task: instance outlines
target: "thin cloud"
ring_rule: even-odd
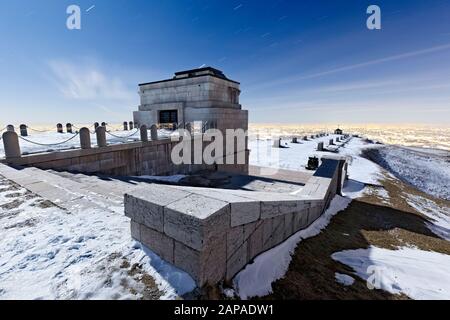
[[[123,82],[117,77],[107,75],[95,67],[81,67],[65,61],[52,61],[48,63],[51,72],[52,78],[58,89],[63,96],[70,99],[81,100],[133,100],[136,94],[132,91],[126,88]]]
[[[396,61],[437,52],[446,50],[450,49],[450,44],[441,45],[433,47],[409,52],[390,56],[382,58],[345,66],[329,70],[311,74],[303,76],[297,76],[287,77],[283,79],[268,82],[257,85],[258,88],[264,88],[272,86],[281,85],[287,84],[299,81],[304,80],[321,77],[338,73],[362,68],[375,65],[389,62]]]
[[[240,4],[238,5],[232,9],[235,11],[238,10],[243,7],[243,4]]]

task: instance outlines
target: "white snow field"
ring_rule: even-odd
[[[450,299],[450,278],[449,274],[450,266],[450,256],[439,253],[421,250],[414,248],[403,247],[396,250],[390,250],[372,246],[367,249],[350,250],[334,253],[331,258],[353,268],[356,275],[365,280],[369,280],[370,284],[376,288],[384,290],[394,294],[398,294],[402,293],[413,299],[422,300],[446,300]]]
[[[161,299],[171,299],[194,289],[196,285],[189,275],[163,261],[149,250],[142,247],[130,238],[129,220],[123,214],[97,209],[68,212],[55,206],[41,207],[42,198],[34,197],[23,188],[15,189],[2,177],[0,184],[0,226],[2,241],[0,247],[0,299],[140,299],[140,295],[131,293],[132,289],[141,293],[143,286],[138,277],[131,276],[126,269],[119,267],[123,262],[122,257],[126,258],[131,266],[136,263],[142,264],[142,270],[154,278],[162,295]],[[2,206],[16,199],[20,202],[13,209]],[[15,198],[8,198],[14,194]]]
[[[442,199],[450,200],[450,152],[441,150],[434,151],[434,150],[415,148],[406,148],[394,146],[388,146],[379,149],[380,158],[381,164],[398,177],[422,191]]]
[[[434,233],[445,240],[450,241],[450,211],[448,207],[444,207],[431,200],[418,196],[409,195],[407,201],[408,204],[416,210],[421,213],[428,217],[432,222],[427,223],[428,228]]]
[[[273,148],[273,141],[269,139],[259,140],[254,139],[249,141],[250,157],[250,164],[259,166],[298,171],[306,171],[305,167],[310,156],[332,156],[334,153],[317,151],[317,146],[319,142],[324,142],[324,147],[327,148],[330,139],[334,139],[339,136],[331,135],[307,141],[299,141],[299,144],[288,143],[288,140],[282,140],[282,144],[287,146],[284,148]],[[348,157],[349,162],[349,178],[362,183],[378,185],[381,172],[381,167],[367,159],[360,156],[363,148],[379,147],[376,145],[371,145],[364,142],[360,139],[353,139],[339,149],[338,154]],[[338,147],[341,144],[337,143]]]

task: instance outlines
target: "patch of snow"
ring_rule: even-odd
[[[361,156],[362,150],[369,148],[378,148],[378,145],[368,144],[361,139],[354,138],[343,147],[339,149],[339,154],[349,157],[352,159],[349,164],[348,169],[348,174],[350,179],[357,181],[361,183],[377,185],[381,184],[380,183],[381,171],[381,167],[373,162]]]
[[[192,291],[196,288],[196,283],[190,275],[184,271],[165,261],[150,249],[142,244],[140,244],[141,254],[141,260],[144,264],[147,272],[160,282],[165,293],[162,299],[172,299]]]
[[[253,263],[246,266],[245,269],[238,273],[233,280],[235,290],[241,299],[246,299],[257,296],[264,296],[272,292],[272,283],[277,280],[282,278],[285,274],[289,266],[296,247],[302,240],[316,236],[328,225],[334,215],[343,210],[350,204],[351,200],[337,195],[332,201],[330,206],[322,216],[306,229],[298,232],[281,244],[263,253],[256,258]]]
[[[365,184],[354,180],[347,180],[344,185],[344,187],[342,191],[343,195],[352,199],[361,198],[364,194],[365,188],[366,188]]]
[[[339,273],[335,273],[335,277],[337,282],[345,286],[350,286],[354,284],[355,280],[354,278],[348,275]]]
[[[378,288],[389,292],[393,294],[404,294],[413,299],[422,300],[430,299],[435,300],[446,299],[450,299],[450,278],[449,274],[450,266],[450,256],[439,253],[404,247],[397,250],[390,250],[372,246],[367,249],[350,250],[334,253],[331,257],[335,260],[349,266],[354,269],[356,275],[365,280],[369,280],[371,284]]]
[[[413,208],[427,217],[432,221],[427,223],[427,227],[434,233],[445,240],[450,241],[450,209],[447,207],[443,207],[439,205],[435,202],[420,196],[408,195],[407,203]]]
[[[233,289],[227,288],[225,289],[223,289],[223,293],[225,296],[226,297],[231,299],[235,297],[235,291]]]

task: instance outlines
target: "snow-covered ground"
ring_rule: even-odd
[[[450,278],[449,274],[450,266],[450,256],[439,253],[429,251],[425,251],[414,248],[403,247],[396,250],[390,250],[371,246],[370,248],[338,252],[332,255],[333,259],[349,266],[353,268],[356,275],[363,279],[368,281],[373,288],[382,289],[394,294],[402,293],[413,299],[433,299],[446,300],[450,299]]]
[[[388,146],[378,149],[379,156],[378,161],[396,176],[402,180],[414,186],[422,191],[442,199],[450,200],[450,152],[439,150],[436,151],[427,149],[413,148],[406,148],[395,146]]]
[[[269,139],[260,140],[254,139],[249,140],[250,158],[250,164],[259,166],[299,171],[304,171],[309,157],[314,156],[320,157],[325,156],[333,156],[334,153],[317,151],[317,146],[319,142],[323,142],[326,149],[330,139],[334,139],[339,136],[331,135],[307,141],[301,141],[297,144],[291,143],[287,140],[282,140],[282,145],[285,148],[273,148],[273,141]],[[379,180],[381,176],[381,167],[367,159],[361,157],[361,150],[364,148],[377,147],[377,145],[369,144],[360,139],[353,139],[339,149],[337,154],[348,158],[349,162],[349,178],[363,183],[372,184],[379,184]],[[336,144],[340,146],[341,142]]]
[[[249,140],[250,158],[250,164],[265,167],[299,171],[304,171],[309,157],[323,155],[326,153],[316,151],[319,142],[324,142],[324,146],[327,147],[329,139],[334,139],[338,136],[332,135],[305,141],[300,141],[296,144],[291,143],[287,140],[282,140],[281,144],[283,148],[273,148],[273,139],[252,139],[251,136]]]
[[[408,195],[407,203],[416,210],[424,215],[429,218],[432,222],[427,223],[428,228],[434,233],[440,237],[450,242],[450,209],[446,207],[440,205],[435,202],[420,196],[414,195]]]
[[[143,292],[144,285],[141,280],[145,273],[153,277],[157,283],[163,299],[170,299],[193,290],[196,286],[190,276],[165,262],[147,248],[143,248],[130,238],[129,219],[122,214],[93,209],[85,211],[67,212],[55,206],[46,204],[42,199],[32,195],[22,188],[14,188],[6,179],[0,178],[0,227],[2,240],[0,247],[0,299],[139,299],[142,295],[133,293]],[[142,265],[140,273],[130,275],[130,269],[122,266],[125,261],[131,266],[135,264]]]

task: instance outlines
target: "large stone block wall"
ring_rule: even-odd
[[[236,108],[240,108],[238,102],[232,104],[229,88],[239,90],[239,84],[230,80],[220,79],[212,76],[204,75],[206,76],[172,80],[140,85],[140,90],[141,104],[138,111],[147,111],[153,108],[152,106],[157,104],[183,102],[186,107],[199,108],[219,107]]]
[[[217,165],[210,165],[203,162],[198,164],[187,164],[175,165],[172,161],[171,156],[172,150],[178,142],[167,139],[144,142],[135,142],[98,148],[72,150],[26,155],[16,158],[4,160],[6,163],[18,166],[33,166],[44,170],[51,169],[59,171],[67,171],[91,174],[99,174],[117,176],[128,176],[151,175],[161,176],[165,175],[184,174],[193,173],[202,170],[215,170],[220,166],[220,170],[246,174],[248,171],[248,150],[242,150],[246,155],[246,164],[242,165],[225,164]],[[193,144],[195,139],[202,139],[202,135],[196,135],[191,141]],[[210,142],[201,141],[203,150]],[[193,159],[194,148],[192,146],[191,150]]]
[[[131,230],[133,238],[147,246],[164,259],[191,274],[200,287],[230,279],[258,255],[282,242],[297,232],[307,227],[320,217],[336,193],[343,161],[335,160],[324,160],[322,167],[308,182],[298,195],[292,195],[276,193],[196,188],[152,185],[125,195],[125,215],[131,218]]]

